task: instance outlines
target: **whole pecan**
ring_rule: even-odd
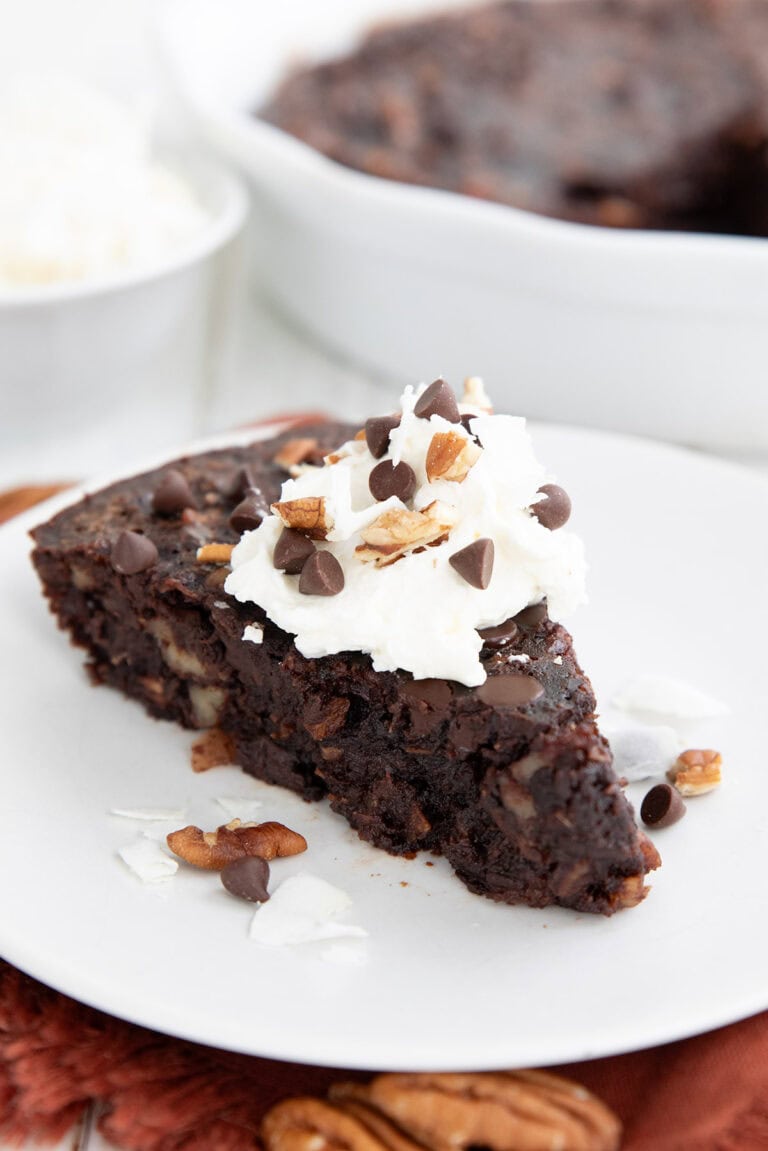
[[[484,1147],[496,1151],[616,1151],[622,1130],[613,1112],[579,1085],[546,1072],[524,1070],[489,1073],[392,1074],[378,1076],[367,1085],[341,1084],[331,1089],[331,1097],[335,1102],[358,1101],[384,1115],[404,1134],[431,1151],[459,1151],[463,1148]]]
[[[243,823],[237,818],[221,826],[214,832],[205,832],[200,828],[191,825],[170,833],[167,837],[168,846],[174,853],[191,865],[208,870],[220,870],[229,863],[246,856],[257,856],[266,860],[298,854],[306,850],[307,844],[303,836],[278,822],[252,823]]]

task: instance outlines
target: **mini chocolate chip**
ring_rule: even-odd
[[[519,633],[519,628],[514,619],[509,619],[493,627],[479,629],[479,634],[483,642],[483,648],[498,649],[514,641]]]
[[[230,526],[236,531],[240,533],[257,528],[269,513],[269,506],[260,488],[252,487],[247,492],[245,496],[232,512],[229,518]]]
[[[195,506],[195,501],[188,483],[184,475],[178,469],[167,469],[155,488],[152,499],[152,510],[160,515],[169,516],[181,512],[186,508]]]
[[[519,627],[531,630],[536,629],[547,617],[547,608],[546,603],[532,604],[521,610],[513,619]]]
[[[686,806],[678,791],[668,783],[662,783],[655,786],[647,793],[642,802],[640,812],[642,821],[648,826],[659,828],[670,826],[680,820],[686,812]]]
[[[315,595],[332,596],[341,592],[345,583],[343,570],[338,560],[330,551],[316,551],[306,562],[302,569],[299,581],[299,592],[308,595]]]
[[[245,497],[251,489],[256,487],[255,481],[252,469],[249,464],[245,464],[236,474],[229,488],[229,493],[232,498],[239,501]]]
[[[482,538],[452,554],[449,558],[449,562],[461,577],[472,586],[481,590],[488,588],[492,575],[495,549],[493,541],[489,538]]]
[[[306,562],[316,551],[314,543],[301,533],[294,529],[284,528],[276,543],[273,555],[273,567],[288,574],[300,574]]]
[[[392,496],[398,497],[405,503],[413,496],[417,485],[417,479],[414,470],[406,463],[402,461],[395,466],[390,460],[384,460],[373,468],[369,477],[369,489],[376,500],[382,501]]]
[[[388,451],[390,434],[400,424],[401,416],[397,414],[370,418],[365,422],[365,436],[367,445],[374,458],[379,459]]]
[[[563,526],[569,519],[571,512],[571,502],[570,498],[563,488],[553,484],[545,484],[537,490],[545,495],[544,499],[536,502],[530,507],[533,514],[546,529],[555,530]]]
[[[511,673],[491,676],[477,689],[477,695],[483,702],[498,708],[517,708],[522,707],[533,702],[542,696],[544,689],[537,679],[529,675],[517,673]]]
[[[221,881],[226,890],[236,897],[252,902],[265,903],[269,898],[267,887],[270,872],[267,861],[257,856],[248,856],[233,861],[225,866],[220,873]]]
[[[158,550],[154,543],[145,535],[132,531],[122,531],[111,548],[110,558],[113,569],[120,574],[130,575],[139,573],[152,567],[158,559]]]
[[[424,392],[419,398],[414,407],[414,413],[417,417],[427,419],[434,415],[438,415],[452,423],[459,423],[461,418],[455,396],[451,388],[442,378],[437,378]]]

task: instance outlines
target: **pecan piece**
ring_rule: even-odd
[[[459,1074],[397,1074],[377,1076],[369,1085],[339,1084],[331,1088],[331,1098],[343,1106],[347,1100],[358,1101],[382,1113],[403,1133],[431,1151],[453,1151],[478,1146],[497,1151],[549,1151],[554,1147],[569,1151],[616,1151],[622,1131],[618,1119],[607,1107],[578,1084],[543,1071],[513,1071],[495,1073]]]
[[[273,458],[273,462],[278,466],[289,472],[315,455],[318,444],[317,438],[293,438],[286,441]]]
[[[718,787],[721,782],[722,756],[714,749],[688,749],[680,754],[672,768],[667,772],[667,776],[681,795],[688,797],[704,794]]]
[[[204,564],[229,564],[234,546],[235,545],[220,543],[210,543],[201,546],[197,549],[196,556],[197,562]]]
[[[215,767],[234,764],[236,760],[236,747],[235,742],[231,735],[219,727],[212,727],[194,741],[191,750],[191,763],[193,771],[197,773],[203,772]]]
[[[298,854],[306,850],[308,844],[302,835],[277,822],[245,823],[235,818],[227,824],[221,826],[214,832],[205,832],[199,828],[191,825],[170,833],[167,837],[168,846],[174,853],[191,865],[208,870],[220,870],[230,862],[248,856],[257,856],[265,860]]]
[[[296,530],[313,539],[325,539],[328,532],[333,526],[333,521],[326,508],[326,502],[324,497],[304,497],[298,499],[274,503],[271,507],[271,511],[280,518],[286,527]]]
[[[266,1151],[365,1151],[382,1151],[386,1144],[368,1129],[362,1121],[344,1108],[313,1097],[294,1097],[282,1101],[272,1108],[263,1119],[261,1133]]]
[[[440,501],[434,501],[425,508],[418,511],[394,508],[385,512],[360,533],[364,542],[356,548],[357,557],[364,562],[375,562],[379,567],[391,564],[418,547],[431,546],[444,541],[459,518],[455,508]]]
[[[482,454],[482,450],[475,441],[457,432],[450,431],[443,433],[436,433],[432,438],[426,456],[426,472],[429,483],[439,479],[462,483],[472,467]]]
[[[493,414],[493,406],[486,392],[482,378],[476,377],[467,377],[464,381],[464,391],[460,402],[463,407],[465,405],[489,414]]]

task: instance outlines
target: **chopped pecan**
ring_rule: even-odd
[[[483,452],[475,441],[455,431],[443,433],[436,433],[432,438],[426,455],[426,474],[430,482],[440,479],[458,482],[462,482]]]
[[[286,527],[296,530],[313,539],[324,539],[333,526],[333,522],[326,508],[326,502],[324,497],[304,497],[298,499],[274,503],[271,507],[271,511],[280,518]]]
[[[218,766],[232,765],[236,760],[236,753],[235,742],[231,735],[220,728],[214,727],[209,729],[193,742],[191,750],[191,763],[193,771],[200,773]]]
[[[307,844],[303,836],[278,822],[248,823],[235,819],[213,832],[205,832],[199,828],[191,825],[170,833],[167,837],[168,847],[177,855],[193,866],[210,870],[219,870],[234,860],[249,856],[257,856],[265,860],[298,854],[306,850]]]
[[[286,441],[272,459],[275,464],[287,471],[291,471],[295,466],[303,463],[313,457],[318,446],[318,441],[314,438],[293,438]]]
[[[385,512],[360,533],[364,542],[356,548],[356,553],[363,562],[375,562],[379,567],[391,564],[414,549],[443,542],[458,519],[458,513],[455,508],[440,501],[434,501],[425,508],[418,511],[394,508]]]
[[[714,749],[688,749],[680,754],[674,765],[669,769],[667,776],[681,795],[688,797],[704,794],[718,787],[721,782],[722,756]]]
[[[339,696],[331,698],[328,703],[322,706],[318,703],[315,707],[310,706],[305,710],[304,727],[315,740],[321,741],[336,733],[343,727],[350,704],[349,698]]]
[[[331,1099],[342,1106],[353,1100],[382,1113],[403,1134],[432,1151],[456,1151],[479,1146],[494,1151],[543,1151],[554,1147],[574,1151],[616,1151],[622,1131],[617,1117],[600,1101],[574,1082],[541,1071],[513,1071],[509,1072],[466,1074],[394,1074],[377,1076],[370,1084],[337,1084],[331,1090]]]
[[[211,563],[216,564],[226,564],[230,562],[234,545],[230,544],[216,543],[209,543],[198,548],[196,555],[197,562],[205,564]]]
[[[460,403],[463,405],[477,409],[489,414],[493,414],[493,407],[489,398],[486,392],[482,378],[476,377],[467,377],[464,381],[464,391]]]

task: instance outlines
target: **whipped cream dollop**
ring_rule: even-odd
[[[283,485],[281,502],[322,499],[321,539],[314,535],[317,552],[330,551],[343,571],[343,587],[335,594],[302,594],[299,575],[289,575],[274,566],[275,548],[287,524],[280,514],[269,514],[257,529],[245,532],[233,553],[225,590],[241,601],[258,604],[275,624],[295,636],[297,649],[309,659],[349,650],[369,654],[376,671],[406,670],[416,678],[443,678],[478,687],[486,678],[478,629],[500,624],[529,605],[547,601],[551,617],[561,619],[584,600],[585,562],[581,540],[570,531],[545,527],[531,508],[544,497],[539,490],[553,479],[536,459],[523,417],[490,414],[479,382],[473,381],[458,412],[471,416],[467,428],[436,413],[424,418],[415,411],[427,388],[407,388],[402,396],[400,422],[390,433],[387,452],[375,459],[364,438],[352,440],[327,457],[325,467],[308,467]],[[415,474],[415,489],[403,499],[395,493],[377,501],[368,486],[372,471],[387,459],[393,466],[405,462]],[[486,539],[493,542],[492,572],[486,586],[473,586],[451,561],[459,551]],[[422,522],[435,531],[420,536]]]
[[[148,115],[66,75],[17,75],[0,84],[0,290],[66,281],[80,281],[124,270],[146,267],[191,241],[207,223],[208,215],[184,180],[154,160]]]

